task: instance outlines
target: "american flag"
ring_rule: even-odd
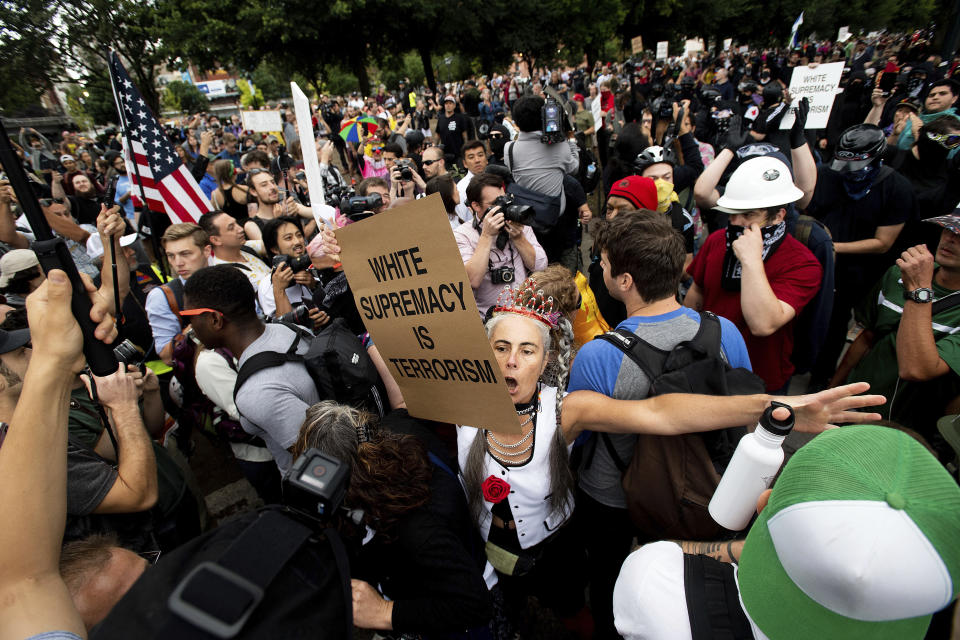
[[[124,154],[131,183],[141,186],[141,191],[150,209],[159,212],[166,212],[173,223],[184,222],[197,222],[202,214],[213,208],[187,167],[181,162],[172,145],[116,54],[110,53],[110,68],[118,110],[126,119],[126,142]]]

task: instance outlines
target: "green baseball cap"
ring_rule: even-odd
[[[947,606],[957,595],[960,573],[960,486],[921,444],[902,431],[881,426],[859,425],[823,432],[793,455],[774,487],[769,501],[748,534],[737,571],[741,599],[750,618],[768,639],[836,638],[873,640],[923,638],[933,613]]]

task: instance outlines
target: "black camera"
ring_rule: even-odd
[[[396,161],[396,167],[400,174],[400,181],[409,181],[413,180],[413,174],[412,161],[408,159],[400,159]]]
[[[285,145],[279,145],[277,156],[274,160],[280,172],[287,171],[295,165],[294,161],[287,151]]]
[[[513,222],[529,226],[533,224],[535,212],[532,206],[528,205],[516,204],[513,195],[505,195],[497,197],[491,207],[498,206],[500,207],[506,221]]]
[[[291,311],[274,318],[267,318],[267,322],[280,323],[291,323],[310,328],[313,326],[313,322],[309,315],[310,311],[310,307],[305,304],[301,303],[294,306]]]
[[[510,284],[515,282],[515,271],[514,267],[505,266],[491,269],[490,268],[491,282],[494,284]]]
[[[342,198],[339,206],[341,213],[348,216],[351,220],[358,221],[366,218],[373,214],[375,210],[383,206],[383,201],[382,196],[378,193],[374,193],[366,196],[350,196]]]
[[[312,518],[326,523],[340,507],[349,484],[350,476],[349,467],[333,457],[323,453],[315,448],[311,448],[298,457],[283,478],[283,501],[285,505]]]
[[[299,257],[294,257],[286,255],[278,255],[273,257],[273,267],[276,269],[283,264],[287,264],[294,273],[300,272],[310,268],[312,265],[312,259],[307,254]]]
[[[561,106],[554,98],[547,98],[541,110],[542,126],[542,131],[541,142],[548,145],[558,143],[564,140],[562,120],[564,114]]]
[[[117,361],[126,365],[134,365],[143,372],[144,367],[145,355],[144,351],[129,339],[125,339],[113,349],[114,356],[116,357]]]
[[[295,175],[295,179],[299,181],[304,181],[306,180],[306,176],[305,171],[300,170],[302,171],[298,171]]]
[[[490,139],[490,133],[491,125],[487,120],[483,120],[477,124],[477,139],[481,140],[485,140]]]

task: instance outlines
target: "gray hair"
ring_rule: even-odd
[[[309,407],[293,450],[294,458],[311,448],[316,448],[325,453],[352,467],[358,456],[358,448],[361,440],[365,441],[367,432],[373,420],[373,416],[367,412],[329,400],[324,400]]]
[[[549,454],[550,478],[550,505],[552,513],[562,513],[570,511],[572,507],[572,494],[575,484],[570,467],[566,439],[561,424],[562,397],[565,390],[569,370],[570,352],[573,339],[573,330],[568,320],[561,318],[558,328],[560,337],[557,342],[558,384],[556,402],[556,430]],[[472,513],[478,521],[484,516],[485,510],[481,487],[484,477],[484,457],[486,453],[486,444],[482,434],[478,434],[471,446],[462,471],[469,504]],[[543,358],[547,358],[553,345],[550,330],[541,322],[533,321],[540,331],[544,347]],[[488,336],[492,335],[493,331],[505,314],[500,314],[490,319],[485,326]]]

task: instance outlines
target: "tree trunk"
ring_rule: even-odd
[[[364,53],[360,53],[359,55],[351,56],[350,60],[351,64],[351,68],[354,74],[358,78],[359,90],[363,96],[370,96],[370,81],[366,66],[366,57]]]
[[[431,52],[427,47],[423,45],[417,48],[425,74],[426,86],[433,90],[436,88],[436,79],[432,65]]]

